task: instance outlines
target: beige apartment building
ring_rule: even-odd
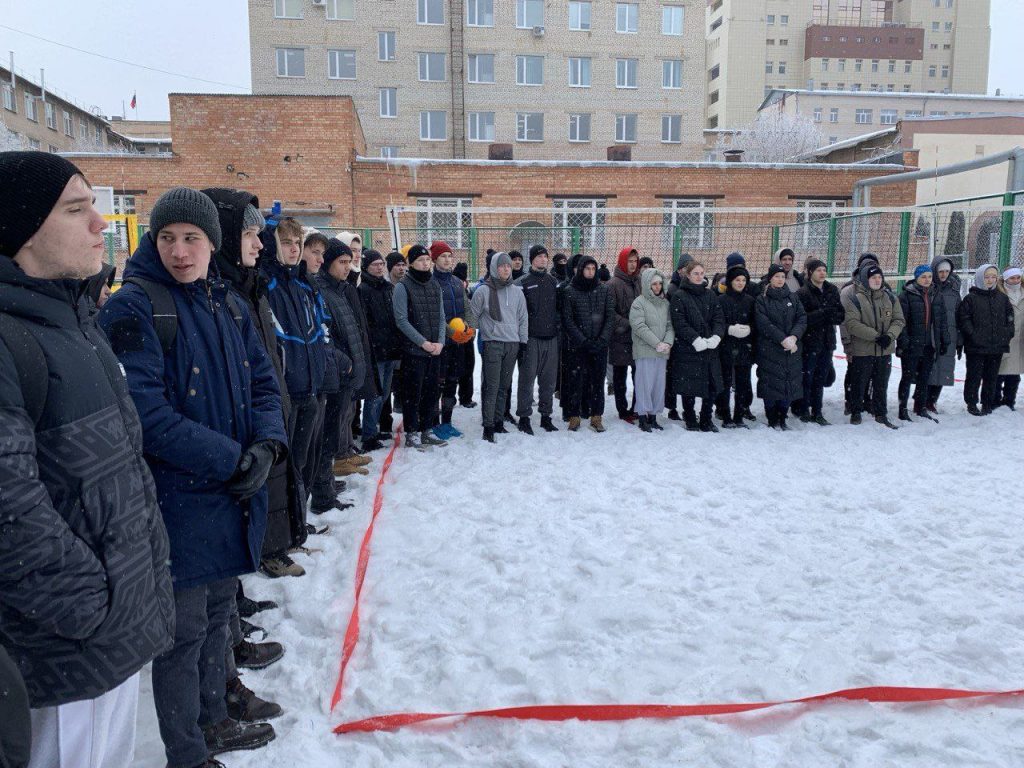
[[[760,103],[774,89],[890,93],[935,93],[984,94],[987,90],[990,37],[990,0],[709,0],[706,9],[708,102],[706,129],[734,129],[750,125]]]
[[[772,89],[763,101],[759,110],[779,110],[787,114],[803,115],[811,119],[820,129],[824,144],[832,144],[895,126],[899,121],[933,118],[968,117],[987,117],[999,115],[1024,115],[1024,98],[960,94],[851,92],[796,90],[778,90]]]
[[[487,158],[492,144],[510,145],[515,159],[607,159],[609,151],[629,151],[633,160],[693,160],[702,157],[706,99],[705,80],[704,0],[635,0],[631,2],[559,0],[249,0],[252,81],[254,94],[352,95],[371,155],[387,157]]]

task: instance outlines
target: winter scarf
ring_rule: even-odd
[[[497,252],[492,258],[488,276],[484,283],[491,289],[491,298],[488,304],[489,315],[496,322],[500,323],[502,319],[498,290],[508,288],[515,278],[501,279],[498,274],[498,268],[502,265],[512,266],[511,258],[504,252]]]

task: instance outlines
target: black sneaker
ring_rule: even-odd
[[[475,408],[479,404],[471,399],[467,401],[460,402],[460,406],[466,408]]]
[[[284,654],[283,646],[276,642],[255,643],[244,640],[232,648],[237,667],[245,669],[263,669],[270,666],[281,659]]]
[[[507,431],[502,421],[498,421],[493,428],[493,432],[496,434],[507,434]]]
[[[274,739],[276,735],[272,726],[266,723],[240,723],[230,718],[226,719],[218,724],[203,728],[203,733],[209,755],[212,756],[231,751],[256,749],[264,746]]]
[[[800,415],[799,420],[803,423],[814,423],[814,418],[810,413],[807,413]]]
[[[678,411],[675,409],[671,409],[668,411],[667,418],[670,420],[678,421],[681,420]]]
[[[713,421],[709,420],[699,424],[699,429],[701,432],[712,433],[717,433],[720,431]]]
[[[757,420],[752,412],[749,407],[742,410],[742,419],[748,421],[756,422]]]
[[[909,414],[908,406],[900,406],[898,412],[898,419],[902,421],[913,422]]]
[[[543,430],[547,432],[555,432],[559,431],[557,427],[553,424],[550,416],[542,416],[541,420],[540,425]]]
[[[875,415],[875,421],[881,425],[893,430],[900,429],[890,421],[886,415]]]
[[[975,416],[982,416],[983,414],[977,405],[973,404],[968,404],[967,409],[968,413]]]
[[[263,627],[250,623],[245,619],[240,617],[239,621],[243,637],[247,638],[258,632],[261,634],[261,639],[266,638],[266,631]]]
[[[510,411],[506,411],[504,415],[504,421],[511,423],[517,423],[515,418]]]
[[[261,601],[254,600],[244,595],[236,601],[240,617],[248,618],[259,612],[278,608],[278,603],[269,600]]]
[[[366,453],[379,450],[385,447],[384,443],[379,439],[375,437],[363,441],[362,446],[362,451]]]
[[[862,415],[858,412],[853,412],[850,416],[850,424],[854,425],[858,425],[862,424]]]
[[[517,429],[521,432],[528,435],[534,435],[529,417],[521,417],[518,421],[517,425]]]
[[[278,717],[283,714],[283,709],[276,703],[263,700],[241,682],[240,676],[227,682],[225,700],[229,718],[241,722],[260,722]]]
[[[822,414],[818,414],[813,417],[813,422],[821,426],[829,426],[832,424],[824,418]]]

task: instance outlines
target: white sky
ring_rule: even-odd
[[[84,3],[79,0],[0,0],[0,64],[9,65],[8,51],[14,50],[16,67],[38,81],[40,68],[45,68],[47,86],[74,97],[83,106],[97,105],[105,115],[120,114],[135,92],[138,96],[138,113],[129,112],[129,117],[141,119],[168,119],[167,93],[176,92],[246,93],[251,89],[247,0],[105,0],[101,3]],[[992,0],[992,40],[989,83],[989,93],[1001,88],[1003,95],[1024,95],[1024,49],[1019,42],[1024,25],[1024,0]],[[28,36],[32,35],[162,70],[229,85],[218,85],[150,71],[84,54]]]

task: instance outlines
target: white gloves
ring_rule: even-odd
[[[728,327],[728,334],[736,338],[745,338],[750,335],[751,329],[749,325],[743,324],[733,324]]]
[[[665,342],[660,342],[655,346],[655,351],[660,354],[666,354],[671,350],[671,346]]]
[[[798,350],[798,342],[797,337],[792,335],[785,338],[781,343],[784,348],[791,353],[796,353]]]
[[[692,345],[697,352],[701,352],[705,351],[708,347],[708,341],[701,337],[697,337],[692,343]]]
[[[714,335],[707,339],[707,348],[712,350],[717,348],[721,340],[721,339],[718,335]]]

